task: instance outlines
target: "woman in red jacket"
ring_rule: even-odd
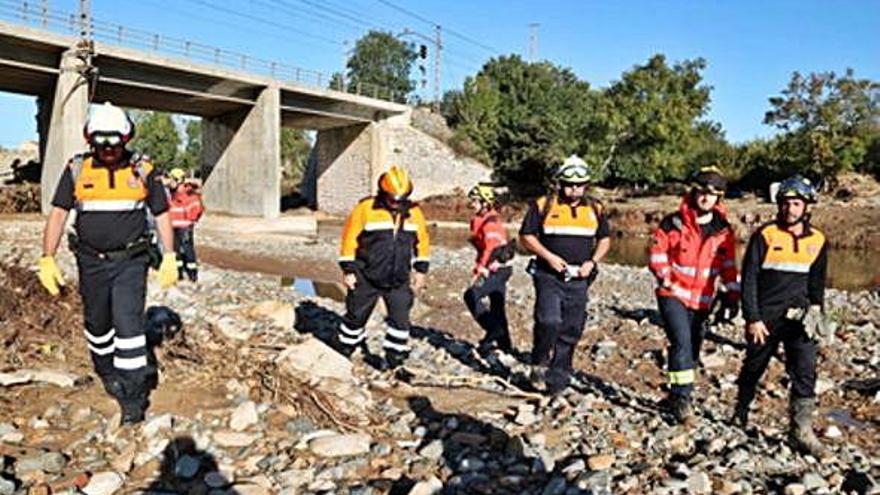
[[[495,209],[495,195],[491,185],[479,184],[469,191],[468,196],[471,206],[476,212],[470,223],[470,241],[477,250],[476,263],[472,270],[471,286],[464,292],[464,300],[469,310],[486,334],[479,344],[478,351],[483,354],[495,348],[509,353],[512,349],[505,308],[507,284],[512,272],[508,262],[513,258],[513,246],[508,241],[508,236],[501,219]],[[488,298],[489,302],[488,308],[484,302],[483,298]]]
[[[726,181],[716,167],[704,167],[695,175],[692,189],[684,196],[678,211],[666,216],[654,232],[650,255],[649,269],[657,279],[656,293],[660,312],[669,342],[668,374],[670,389],[669,403],[673,414],[680,423],[686,421],[691,413],[691,395],[695,378],[695,371],[710,309],[715,298],[716,281],[719,274],[726,289],[723,297],[725,318],[733,318],[737,312],[740,292],[735,261],[735,236],[727,217],[726,210],[720,202],[726,188]]]

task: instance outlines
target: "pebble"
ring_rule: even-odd
[[[47,452],[41,454],[20,458],[15,462],[15,471],[19,474],[31,471],[42,471],[48,473],[59,473],[63,470],[67,463],[66,458],[62,454],[55,452]]]
[[[256,405],[253,401],[247,401],[238,405],[231,415],[230,422],[230,428],[235,431],[240,432],[259,422],[259,416]]]
[[[594,471],[600,471],[608,469],[614,464],[615,460],[615,456],[612,454],[599,454],[591,456],[587,459],[587,464],[590,469]]]
[[[223,431],[213,433],[213,439],[216,444],[222,447],[246,447],[254,443],[260,436],[256,434],[252,434],[239,432]]]
[[[308,445],[312,453],[324,457],[331,457],[354,456],[365,454],[369,452],[372,439],[369,434],[343,434],[319,437],[310,441]]]

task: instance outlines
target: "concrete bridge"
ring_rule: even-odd
[[[203,118],[202,167],[207,205],[210,209],[233,214],[277,217],[280,209],[280,128],[286,126],[319,130],[309,175],[309,191],[318,205],[348,203],[369,192],[376,177],[386,166],[391,148],[388,135],[395,122],[408,126],[410,107],[388,101],[303,85],[97,42],[90,49],[77,38],[0,21],[0,90],[36,96],[39,102],[38,123],[42,164],[42,205],[47,211],[54,187],[67,159],[85,148],[82,131],[89,104],[110,101],[121,106],[194,115]]]

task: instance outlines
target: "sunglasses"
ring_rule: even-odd
[[[565,188],[574,188],[587,187],[587,183],[577,183],[567,182],[563,182],[562,181],[561,186]]]
[[[91,142],[94,146],[99,147],[113,147],[121,145],[123,141],[121,136],[115,134],[94,134],[91,138]]]

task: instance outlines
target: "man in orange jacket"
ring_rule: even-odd
[[[348,289],[346,297],[346,311],[339,328],[338,339],[342,352],[350,356],[356,348],[363,346],[366,338],[365,326],[379,298],[383,298],[388,314],[383,347],[386,355],[379,368],[391,369],[402,365],[411,350],[409,345],[410,325],[409,313],[414,301],[414,293],[423,287],[429,266],[429,240],[426,222],[420,207],[409,199],[414,186],[405,170],[393,166],[378,178],[378,195],[361,200],[350,214],[343,229],[339,261],[344,283]]]
[[[476,263],[472,270],[472,282],[464,294],[464,301],[474,318],[487,334],[480,342],[478,349],[480,353],[490,352],[494,346],[505,352],[510,352],[512,348],[505,308],[507,284],[512,272],[508,262],[513,258],[513,246],[508,241],[507,233],[495,207],[495,193],[490,185],[478,184],[469,191],[468,196],[475,213],[470,223],[470,239],[477,251]],[[489,299],[489,307],[483,301],[484,297]]]
[[[175,252],[177,253],[178,279],[182,280],[185,274],[193,282],[197,282],[198,274],[198,264],[194,244],[194,226],[204,212],[204,208],[201,198],[201,194],[195,185],[186,181],[184,169],[174,168],[169,173],[170,204],[169,209],[174,235]]]
[[[666,216],[655,231],[650,252],[649,268],[657,280],[656,293],[660,312],[669,342],[668,374],[670,389],[669,404],[673,414],[680,423],[686,421],[691,414],[691,395],[695,378],[695,371],[709,313],[715,298],[716,279],[720,275],[726,289],[723,300],[724,317],[731,319],[737,314],[740,290],[735,262],[735,236],[720,201],[726,188],[726,181],[716,167],[704,167],[695,175],[692,189],[684,196],[678,211]]]

